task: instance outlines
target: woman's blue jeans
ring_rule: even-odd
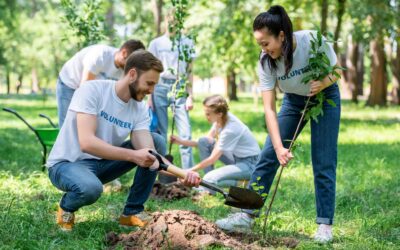
[[[203,180],[216,185],[223,187],[237,186],[239,181],[245,180],[249,180],[251,175],[254,170],[254,167],[258,159],[258,155],[241,158],[230,155],[225,153],[218,159],[226,165],[216,169],[215,170],[213,165],[205,168],[204,170],[206,174],[204,175]],[[198,141],[198,148],[200,153],[200,157],[201,161],[209,157],[211,154],[215,146],[215,140],[211,141],[206,137],[201,137]],[[203,187],[199,187],[199,190],[206,190],[214,195],[215,192],[209,189]]]
[[[84,206],[92,204],[99,199],[103,190],[103,184],[111,181],[121,176],[137,166],[133,162],[121,161],[89,159],[75,162],[60,162],[49,168],[49,177],[54,186],[65,192],[60,202],[60,206],[64,211],[73,212]],[[133,184],[131,185],[129,193],[123,213],[125,215],[130,215],[139,213],[144,210],[144,205],[150,194],[158,172],[148,170],[148,168],[138,167],[135,174]],[[154,144],[157,151],[163,155],[166,153],[165,140],[158,134],[152,133]],[[126,141],[121,147],[132,149],[131,141]]]
[[[335,205],[336,175],[337,157],[337,147],[341,109],[340,100],[340,92],[336,83],[323,90],[326,98],[335,101],[336,108],[325,102],[323,106],[323,115],[318,117],[318,123],[311,119],[311,149],[315,191],[317,214],[316,222],[319,224],[333,224]],[[285,94],[280,112],[278,114],[278,119],[280,134],[284,147],[288,148],[301,117],[301,112],[304,108],[308,97],[301,96],[294,94]],[[273,180],[280,165],[271,141],[270,137],[268,136],[258,162],[252,175],[250,183],[259,183],[258,186],[263,186],[266,188],[259,192],[269,193]],[[303,121],[300,127],[300,131],[306,125],[307,121]],[[257,177],[262,177],[258,182]]]

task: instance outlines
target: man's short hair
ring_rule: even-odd
[[[142,49],[144,50],[145,48],[144,44],[139,40],[133,39],[131,39],[127,41],[120,47],[120,50],[125,49],[126,49],[128,55],[129,55],[133,52],[137,50]]]
[[[133,67],[139,71],[145,71],[154,70],[160,73],[163,72],[164,69],[161,61],[154,56],[153,54],[148,51],[144,50],[137,50],[130,54],[127,60],[125,65],[124,72],[125,76]]]

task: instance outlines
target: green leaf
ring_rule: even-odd
[[[331,99],[328,99],[326,100],[328,104],[334,107],[336,107],[336,103]]]

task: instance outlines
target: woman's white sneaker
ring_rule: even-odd
[[[333,240],[332,227],[332,225],[320,224],[316,233],[314,237],[314,240],[320,243],[325,243],[329,242]]]
[[[222,229],[231,232],[245,232],[250,230],[254,222],[254,220],[247,213],[239,212],[237,213],[229,214],[227,218],[217,220],[216,223],[217,226]]]

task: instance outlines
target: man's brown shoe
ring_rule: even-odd
[[[133,226],[144,227],[148,222],[148,221],[152,218],[144,212],[141,213],[133,215],[121,215],[119,219],[119,224],[123,226]]]
[[[57,224],[59,224],[62,231],[71,231],[74,225],[74,220],[75,218],[74,213],[65,211],[59,206],[58,208],[57,215]]]

